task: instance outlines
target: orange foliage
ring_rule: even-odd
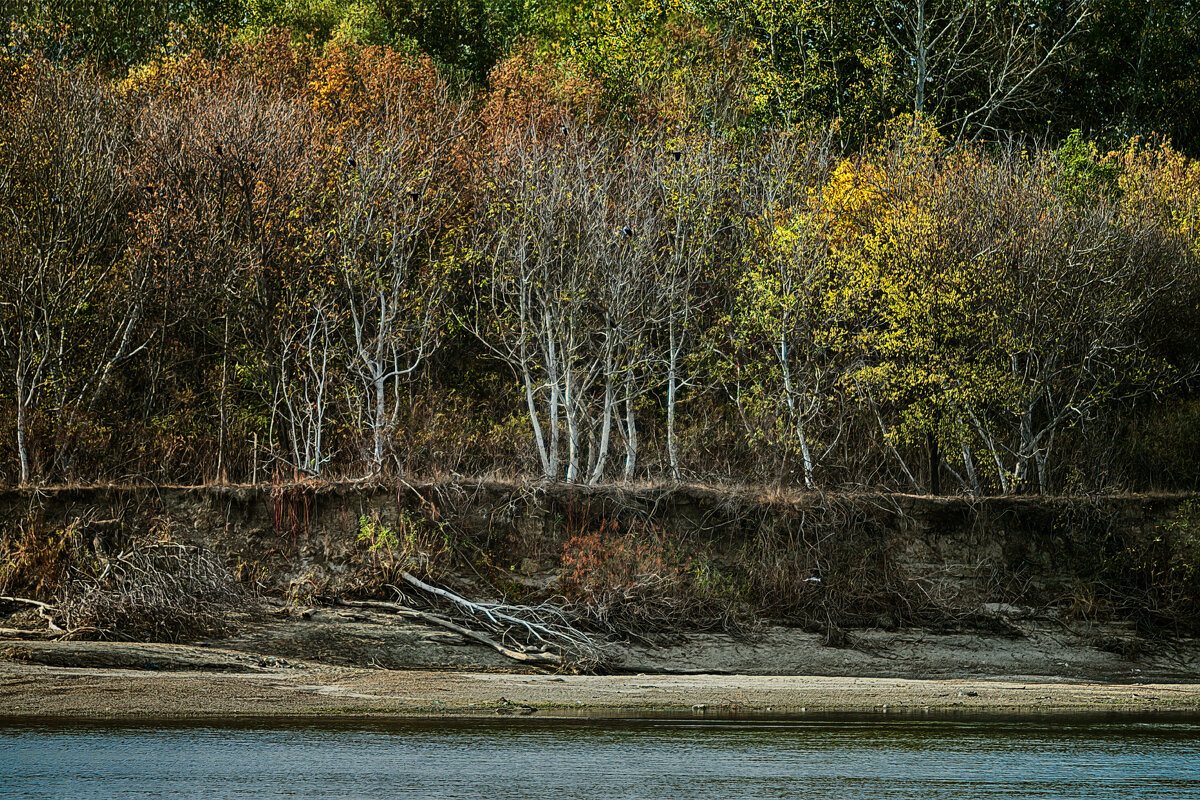
[[[604,524],[597,530],[573,536],[564,543],[562,577],[559,585],[568,596],[575,598],[591,598],[611,592],[634,593],[648,584],[677,583],[686,578],[687,566],[664,544],[662,531],[657,526],[651,525],[622,534],[615,519]]]
[[[336,39],[316,61],[309,86],[314,107],[332,119],[339,128],[348,129],[358,126],[383,123],[401,110],[415,126],[435,126],[438,122],[438,100],[446,95],[447,88],[430,57],[405,55],[386,47],[364,46]]]
[[[1134,137],[1124,149],[1108,155],[1120,165],[1120,181],[1126,212],[1134,216],[1145,213],[1152,214],[1163,228],[1187,241],[1194,251],[1200,254],[1200,162],[1188,158],[1172,148],[1168,142],[1152,140],[1148,142]]]
[[[498,64],[490,73],[488,93],[480,115],[485,130],[489,132],[493,144],[499,143],[515,125],[524,128],[532,126],[541,133],[548,133],[569,118],[586,118],[596,115],[603,89],[599,80],[570,59],[537,52],[531,43],[526,43],[516,49],[513,55]]]
[[[289,31],[274,29],[259,36],[244,40],[234,46],[229,56],[229,62],[241,77],[254,79],[265,88],[274,89],[293,98],[305,94],[307,78],[313,70],[313,52],[311,48],[295,44]]]

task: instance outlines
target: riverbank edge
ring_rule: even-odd
[[[1094,716],[1178,717],[1200,714],[1200,683],[1089,683],[1020,678],[976,678],[900,679],[812,676],[682,675],[589,676],[479,672],[397,671],[290,664],[285,667],[226,673],[63,668],[0,663],[0,722],[109,720],[183,722],[301,718],[320,720],[387,719],[732,719],[813,718],[825,715],[946,717],[981,716]]]

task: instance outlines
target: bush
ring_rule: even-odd
[[[728,575],[722,572],[701,548],[688,548],[687,542],[664,532],[657,524],[634,523],[623,533],[614,519],[603,523],[598,529],[571,537],[564,543],[560,591],[583,619],[606,631],[628,634],[668,632],[686,628],[693,630],[726,630],[739,627],[749,621],[741,587]]]
[[[105,560],[98,573],[74,567],[74,578],[66,584],[59,607],[65,615],[66,628],[73,634],[105,639],[175,642],[230,632],[233,612],[245,609],[251,600],[249,594],[217,556],[207,549],[160,541],[140,544],[110,560]]]

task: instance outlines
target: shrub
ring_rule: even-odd
[[[233,612],[247,608],[251,598],[245,589],[214,553],[205,549],[167,541],[142,542],[112,559],[104,559],[100,570],[72,567],[73,577],[65,586],[59,607],[65,616],[66,627],[73,635],[109,639],[175,642],[230,632]]]

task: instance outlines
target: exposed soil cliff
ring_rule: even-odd
[[[605,669],[873,675],[1028,674],[1107,678],[1194,677],[1200,673],[1192,640],[1198,626],[1200,511],[1194,498],[1179,496],[1091,498],[932,498],[901,495],[785,495],[699,487],[633,488],[442,482],[407,485],[65,489],[0,493],[0,515],[6,521],[4,591],[57,603],[92,570],[93,586],[112,580],[108,565],[148,540],[168,540],[220,558],[242,584],[264,600],[233,616],[224,630],[187,631],[166,638],[199,638],[263,656],[389,667],[513,668],[515,663],[456,634],[374,610],[331,607],[338,598],[420,601],[395,589],[405,569],[472,599],[534,604],[551,599],[611,646]],[[22,610],[0,627],[46,627],[30,610]]]

